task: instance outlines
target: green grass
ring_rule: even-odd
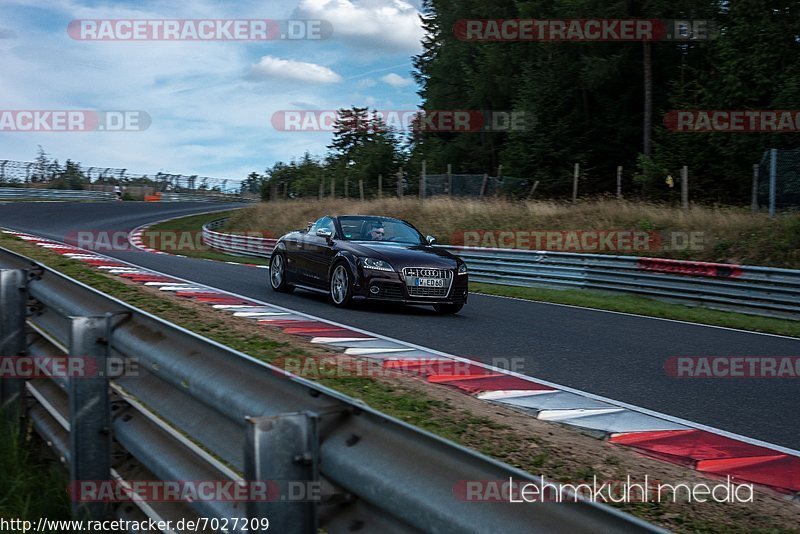
[[[146,234],[150,232],[189,232],[192,236],[199,235],[202,225],[216,219],[230,216],[234,211],[219,212],[196,215],[174,219],[153,225],[146,229],[144,240],[147,244]],[[171,250],[160,245],[157,241],[149,246],[165,252],[183,255],[188,257],[206,259],[263,265],[268,265],[269,259],[263,258],[237,256],[216,251],[204,246],[200,246],[193,248],[182,248],[178,250]],[[199,243],[194,238],[191,243]]]
[[[639,296],[614,294],[588,290],[569,289],[565,290],[510,286],[470,282],[470,290],[475,293],[512,297],[536,301],[570,305],[699,323],[796,337],[800,337],[800,321],[772,318],[715,310],[699,307],[692,307],[663,302]]]
[[[70,519],[70,504],[67,492],[68,481],[65,469],[54,460],[46,458],[49,453],[45,444],[33,430],[10,420],[0,413],[0,517],[8,519],[18,518],[25,519],[44,517],[51,519]]]

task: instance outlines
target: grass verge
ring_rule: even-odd
[[[668,303],[634,295],[622,295],[589,290],[533,288],[470,282],[470,292],[544,302],[569,305],[669,319],[796,337],[800,337],[800,321],[764,317]]]
[[[629,475],[638,481],[645,474],[662,481],[710,482],[696,472],[639,455],[632,451],[586,435],[575,429],[544,422],[502,406],[489,404],[444,387],[432,385],[414,376],[398,374],[397,376],[326,378],[318,380],[327,386],[364,401],[378,410],[532,473],[543,475],[552,481],[574,482],[597,476],[599,480],[623,480]],[[233,319],[226,313],[195,302],[116,278],[54,253],[0,233],[0,246],[16,251],[104,292],[197,333],[280,367],[288,359],[313,359],[339,355],[272,328],[254,326],[253,322]],[[797,525],[799,507],[768,490],[758,491],[755,503],[700,506],[676,502],[619,505],[626,511],[670,529],[686,532],[791,532]],[[40,476],[32,492],[43,482]]]
[[[292,229],[305,228],[307,221],[314,221],[323,215],[372,214],[402,218],[412,223],[424,234],[435,235],[441,244],[464,244],[464,232],[485,232],[478,243],[487,246],[486,235],[499,239],[499,232],[516,232],[513,243],[527,232],[611,232],[616,231],[647,232],[649,237],[645,245],[619,242],[580,244],[566,240],[542,238],[537,245],[533,235],[520,242],[519,247],[556,251],[603,253],[792,268],[800,268],[800,212],[786,212],[771,220],[765,213],[755,214],[743,208],[694,205],[686,212],[670,205],[605,199],[583,200],[574,204],[549,201],[516,202],[497,199],[454,199],[435,197],[421,202],[416,198],[371,200],[362,202],[350,199],[302,199],[260,203],[232,214],[229,229],[241,231],[269,231],[279,236]]]
[[[204,245],[200,236],[202,225],[213,220],[229,216],[238,210],[222,212],[209,213],[173,219],[152,225],[144,232],[143,241],[152,248],[166,252],[183,255],[187,257],[263,265],[268,265],[269,260],[264,258],[235,256],[216,251]],[[174,242],[174,246],[168,241],[158,238],[150,239],[147,234],[158,235],[168,235],[172,233],[177,233],[177,237]],[[183,240],[181,236],[189,236]]]
[[[49,449],[33,429],[10,420],[0,413],[0,517],[8,519],[23,519],[45,517],[56,520],[70,518],[70,504],[66,490],[67,482],[65,471],[59,463],[50,457]]]

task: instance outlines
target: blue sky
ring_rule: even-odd
[[[269,120],[276,111],[302,109],[327,110],[355,105],[394,110],[414,110],[420,102],[411,76],[412,56],[421,51],[420,0],[271,0],[232,2],[201,0],[172,6],[160,1],[119,2],[58,0],[47,2],[3,0],[0,10],[0,110],[144,110],[153,119],[149,129],[138,132],[0,132],[0,159],[32,161],[39,145],[62,162],[69,158],[87,165],[123,168],[140,173],[171,172],[242,180],[252,170],[262,171],[277,161],[301,156],[306,150],[321,156],[330,140],[330,133],[276,131]],[[319,41],[85,41],[72,39],[67,32],[69,22],[78,19],[322,19],[333,24],[333,37]]]

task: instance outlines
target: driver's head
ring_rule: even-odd
[[[384,240],[385,230],[383,224],[376,224],[370,231],[370,240]]]

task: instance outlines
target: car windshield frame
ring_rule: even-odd
[[[426,238],[418,229],[411,224],[403,220],[389,217],[371,216],[362,216],[348,215],[336,217],[336,224],[338,228],[340,237],[343,241],[354,242],[363,242],[376,243],[390,245],[414,245],[423,246],[427,244]],[[360,221],[360,227],[370,221],[387,223],[388,224],[397,224],[407,228],[417,236],[418,240],[415,242],[404,240],[371,240],[360,236],[357,238],[348,238],[346,233],[342,224],[343,221],[347,222]]]

